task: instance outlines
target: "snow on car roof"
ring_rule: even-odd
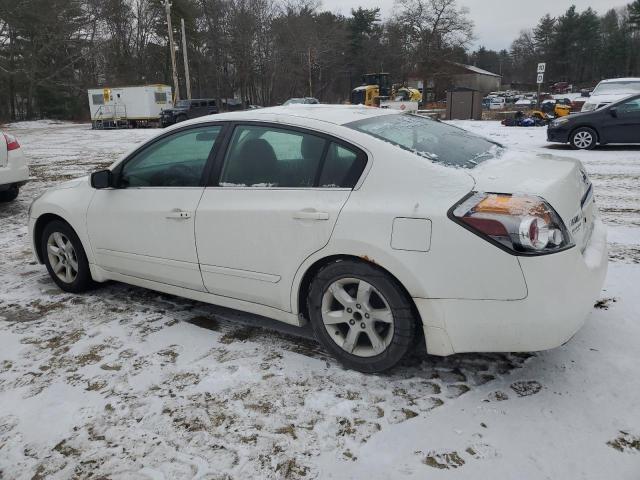
[[[200,117],[196,120],[202,121],[221,120],[261,120],[260,116],[271,115],[277,115],[306,118],[330,123],[338,125],[342,125],[366,118],[385,115],[399,114],[403,112],[397,110],[376,108],[359,105],[332,105],[294,104],[292,105],[264,108],[263,109],[224,113],[211,116]]]
[[[640,77],[627,77],[623,78],[607,79],[601,81],[600,83],[611,83],[622,82],[620,83],[629,82],[640,82]]]

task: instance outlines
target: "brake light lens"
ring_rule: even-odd
[[[4,136],[5,139],[7,144],[7,150],[10,151],[15,150],[20,148],[20,145],[16,137],[10,134],[5,133]]]
[[[462,200],[452,211],[453,219],[475,233],[503,247],[513,253],[521,255],[537,255],[555,252],[573,246],[572,239],[562,220],[552,207],[543,199],[537,196],[474,192],[470,196]]]

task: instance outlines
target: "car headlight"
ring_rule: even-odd
[[[33,206],[37,200],[38,201],[46,192],[46,191],[47,190],[43,191],[34,198],[30,204],[28,208],[28,218],[31,218],[31,214],[32,212]]]
[[[572,239],[562,220],[552,207],[543,199],[536,196],[474,192],[451,209],[449,217],[469,230],[505,250],[516,255],[538,255],[556,252],[573,246]]]
[[[561,118],[559,118],[552,121],[550,125],[553,127],[558,127],[565,124],[569,122],[569,118],[563,117]]]
[[[596,110],[597,104],[587,102],[587,103],[584,104],[581,110],[583,112],[588,112]]]

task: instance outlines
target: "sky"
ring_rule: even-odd
[[[570,1],[542,0],[458,0],[458,5],[469,8],[470,16],[475,24],[475,39],[472,47],[476,48],[482,45],[488,48],[497,50],[508,47],[522,29],[532,28],[545,13],[549,13],[553,16],[558,16],[562,14],[574,3],[580,12],[590,6],[601,14],[612,8],[624,6],[632,0],[576,0]],[[351,9],[360,6],[367,8],[380,7],[384,17],[389,17],[393,10],[394,0],[322,0],[322,9],[349,15]]]

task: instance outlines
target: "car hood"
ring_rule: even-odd
[[[486,161],[469,172],[476,181],[476,190],[484,192],[499,193],[521,193],[542,197],[553,207],[563,220],[578,246],[583,247],[587,242],[591,231],[593,220],[591,211],[583,213],[583,208],[590,208],[592,190],[591,183],[582,165],[578,160],[546,154],[532,154],[528,152],[516,150],[508,150],[500,157]]]

